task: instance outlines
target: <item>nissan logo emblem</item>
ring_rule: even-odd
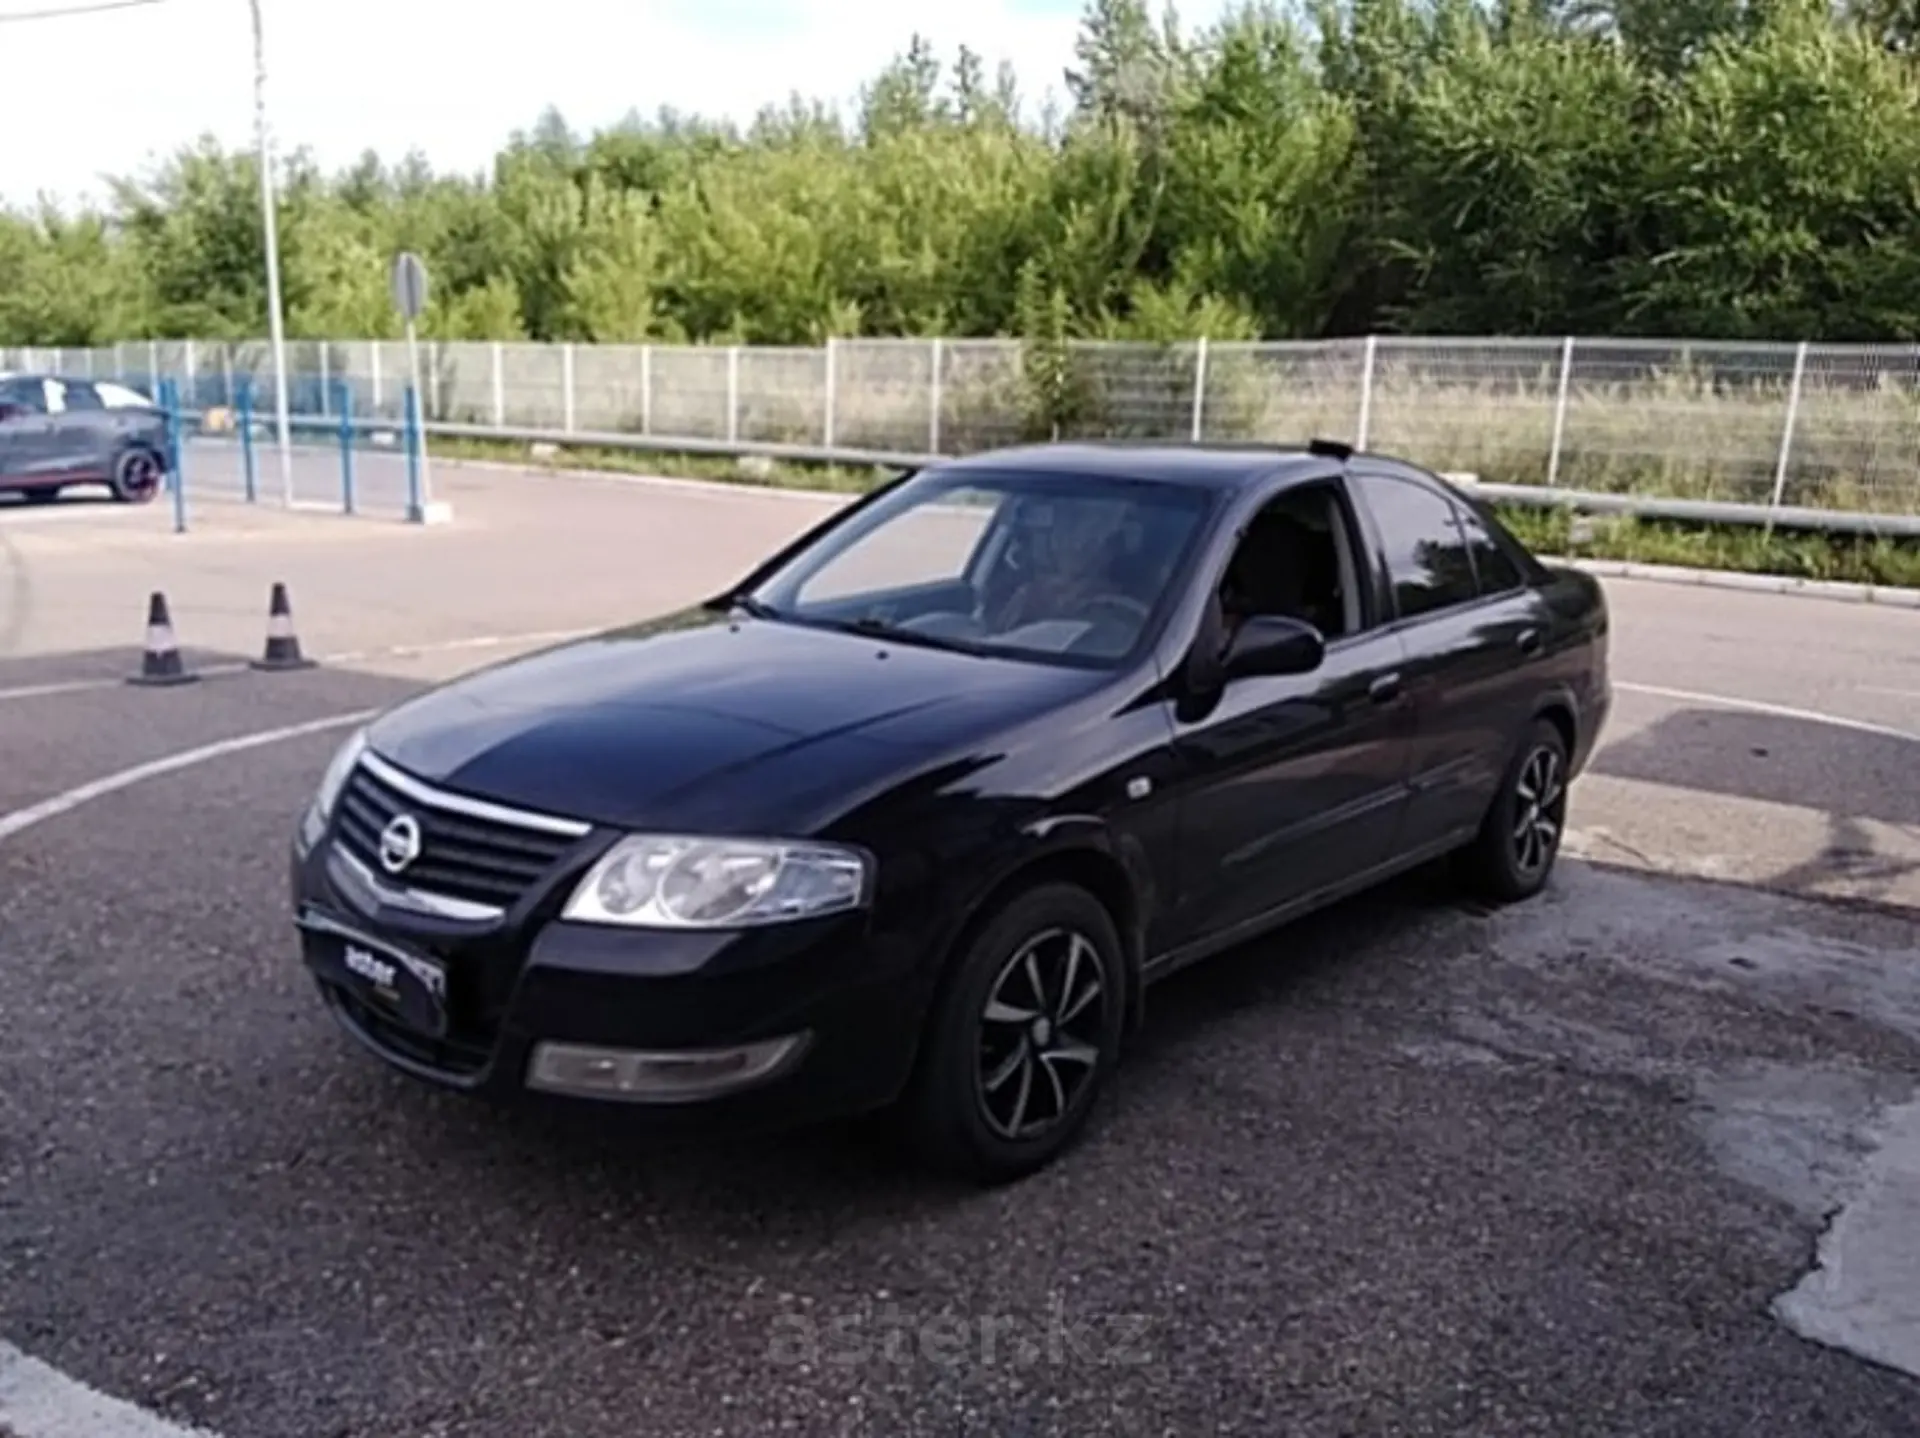
[[[379,835],[377,857],[382,867],[390,874],[398,874],[418,858],[422,847],[422,834],[418,823],[411,815],[401,814],[392,819]]]

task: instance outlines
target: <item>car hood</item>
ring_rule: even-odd
[[[733,618],[695,609],[490,667],[404,702],[374,721],[368,736],[376,752],[420,778],[475,797],[621,827],[681,825],[706,829],[806,832],[928,766],[989,742],[994,734],[1093,688],[1100,676],[1077,670],[949,652],[778,621]]]

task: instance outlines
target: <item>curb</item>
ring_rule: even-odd
[[[1920,610],[1920,589],[1833,581],[1820,581],[1788,576],[1699,569],[1620,561],[1541,555],[1543,562],[1569,565],[1598,576],[1748,592],[1803,597],[1892,608]]]

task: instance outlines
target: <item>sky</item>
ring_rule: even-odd
[[[440,169],[481,170],[513,130],[531,126],[549,103],[557,106],[577,132],[613,123],[634,109],[651,116],[660,106],[743,119],[794,94],[846,102],[920,31],[948,61],[963,42],[984,55],[989,73],[1002,60],[1013,62],[1029,101],[1064,92],[1060,73],[1071,63],[1079,0],[682,0],[263,0],[269,121],[281,152],[305,144],[328,169],[349,164],[369,147],[394,160],[417,147]],[[105,193],[100,176],[138,174],[175,149],[208,132],[230,146],[252,145],[254,75],[248,0],[168,0],[136,8],[5,23],[5,16],[85,4],[89,0],[0,0],[0,106],[11,139],[0,148],[0,204],[23,206],[45,192],[66,206]],[[1223,0],[1189,0],[1180,10],[1189,26],[1224,8]]]

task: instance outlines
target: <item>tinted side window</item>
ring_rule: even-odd
[[[66,407],[70,410],[79,411],[90,411],[101,410],[105,407],[92,384],[68,381],[65,386]]]
[[[1373,515],[1380,536],[1398,613],[1405,619],[1475,599],[1477,591],[1473,566],[1450,502],[1410,482],[1363,473],[1355,477],[1355,491]]]
[[[1478,581],[1479,594],[1486,595],[1508,593],[1521,587],[1524,581],[1518,565],[1475,514],[1465,509],[1458,511],[1458,519],[1466,538]]]
[[[46,409],[44,388],[40,380],[15,380],[0,383],[0,400],[35,413],[44,413]]]

